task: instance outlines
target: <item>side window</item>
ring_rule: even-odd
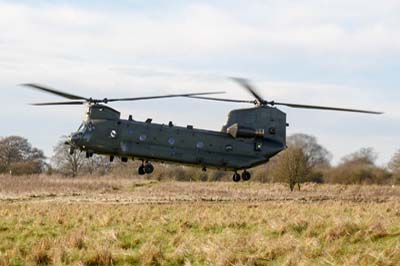
[[[171,136],[168,140],[169,145],[173,146],[175,143],[175,139],[172,137]]]
[[[258,140],[256,140],[255,145],[255,151],[261,151],[262,149],[263,145],[262,141]]]
[[[203,149],[204,147],[204,142],[200,141],[198,141],[196,145],[196,148],[199,149]]]

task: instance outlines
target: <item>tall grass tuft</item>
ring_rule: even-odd
[[[106,248],[100,248],[96,250],[89,255],[84,262],[84,265],[87,266],[114,266],[114,260],[112,255],[110,251],[105,249]]]
[[[50,250],[52,245],[51,241],[48,239],[43,239],[34,245],[31,252],[31,265],[40,266],[45,266],[52,265],[52,258],[50,254]]]

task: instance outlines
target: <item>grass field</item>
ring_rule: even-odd
[[[187,183],[146,181],[114,178],[81,178],[72,180],[59,177],[36,176],[28,177],[0,176],[0,265],[228,265],[400,265],[400,187],[322,185],[306,184],[301,191],[290,193],[286,185],[249,183]]]

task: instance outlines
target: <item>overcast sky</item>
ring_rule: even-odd
[[[234,76],[245,77],[251,80],[268,100],[369,109],[386,112],[384,116],[280,108],[288,114],[289,134],[300,132],[316,136],[320,143],[333,153],[335,162],[362,147],[374,147],[379,154],[379,164],[385,164],[400,146],[400,15],[400,0],[366,1],[362,0],[256,1],[141,1],[131,0],[109,1],[0,1],[0,94],[3,110],[0,114],[0,136],[20,135],[29,139],[33,145],[43,149],[47,156],[51,156],[53,147],[60,137],[76,130],[83,117],[84,107],[31,107],[27,103],[62,99],[16,85],[28,82],[40,83],[83,96],[94,97],[129,97],[168,93],[224,90],[229,98],[251,99],[250,95],[225,77]],[[126,118],[131,113],[137,121],[152,117],[155,122],[166,123],[171,120],[178,125],[192,124],[196,127],[219,130],[226,120],[226,116],[230,109],[249,107],[245,105],[182,99],[111,104],[121,111]]]

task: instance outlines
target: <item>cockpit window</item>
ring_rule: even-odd
[[[85,131],[87,126],[85,122],[84,122],[79,126],[78,131],[79,132],[84,132]]]
[[[93,132],[91,131],[95,130],[95,127],[92,122],[90,122],[87,124],[87,128],[89,132]]]
[[[88,132],[91,132],[95,130],[95,127],[93,123],[91,122],[83,122],[79,127],[77,132],[85,134]]]

